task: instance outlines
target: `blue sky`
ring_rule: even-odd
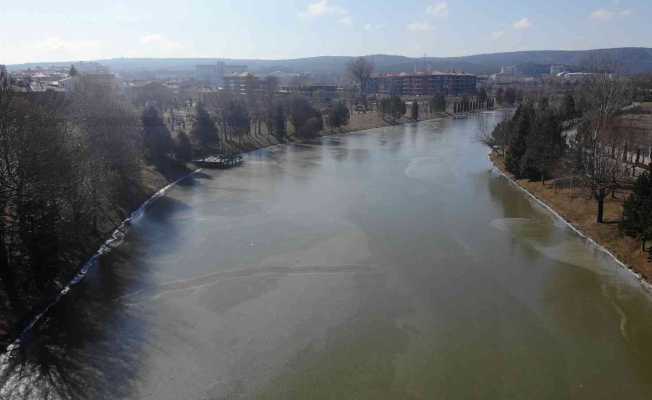
[[[401,54],[411,56],[454,56],[501,51],[555,49],[583,49],[628,46],[652,47],[652,5],[649,0],[459,0],[455,1],[421,0],[282,0],[275,1],[249,0],[143,0],[121,1],[67,0],[63,1],[33,0],[27,2],[2,0],[0,11],[0,64],[48,61],[79,60],[118,57],[208,57],[276,59],[323,55]]]

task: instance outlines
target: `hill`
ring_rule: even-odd
[[[652,73],[652,48],[614,48],[604,49],[573,51],[550,50],[542,51],[529,51],[483,54],[460,57],[434,57],[414,58],[392,55],[370,55],[365,57],[374,62],[377,72],[401,72],[429,68],[442,71],[454,70],[477,74],[491,74],[499,71],[502,66],[515,65],[519,66],[535,75],[546,71],[550,65],[564,65],[579,69],[593,60],[604,59],[616,60],[622,72],[629,74]],[[281,60],[195,58],[173,59],[150,59],[122,58],[102,60],[97,61],[118,72],[153,71],[192,71],[196,65],[214,63],[219,60],[231,64],[247,65],[250,71],[257,73],[267,73],[277,71],[296,73],[329,74],[334,75],[345,73],[347,64],[354,58],[346,56],[321,56],[317,57]],[[71,64],[67,63],[35,63],[9,66],[9,70],[38,66]]]

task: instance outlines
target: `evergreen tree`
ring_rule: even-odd
[[[382,99],[380,106],[380,112],[385,116],[390,116],[394,120],[400,119],[407,111],[407,107],[405,102],[401,100],[400,96],[390,96],[392,97]]]
[[[286,109],[283,104],[279,103],[274,106],[272,116],[272,134],[279,140],[284,140],[287,136],[287,116]]]
[[[518,108],[510,125],[512,131],[510,143],[506,153],[506,157],[505,161],[507,170],[519,178],[521,177],[521,161],[527,150],[527,137],[530,131],[534,116],[534,110],[530,104],[524,104]]]
[[[446,99],[444,95],[442,94],[438,94],[434,96],[433,97],[430,102],[431,112],[445,112],[446,110]]]
[[[338,128],[347,124],[348,124],[350,117],[350,113],[348,108],[345,103],[340,101],[328,110],[328,117],[329,125],[333,128]]]
[[[548,175],[553,164],[561,155],[563,142],[562,137],[562,130],[561,123],[557,115],[550,108],[538,111],[526,140],[526,150],[521,160],[521,175],[526,177],[531,180],[536,180],[540,179],[543,183]]]
[[[192,160],[192,146],[190,140],[188,136],[185,132],[180,132],[177,136],[177,140],[174,151],[175,151],[175,158],[180,161],[187,162]]]
[[[624,204],[623,211],[623,219],[620,225],[622,231],[628,235],[640,239],[643,248],[645,247],[645,243],[652,238],[652,178],[648,171],[638,177],[634,185],[633,191]]]
[[[174,144],[171,135],[162,118],[157,108],[150,106],[145,109],[142,116],[143,132],[143,139],[146,157],[151,161],[158,164],[174,151]]]
[[[510,87],[505,90],[504,95],[504,103],[510,106],[514,105],[517,102],[518,96],[516,89]]]
[[[323,118],[321,112],[313,107],[311,103],[306,98],[299,96],[293,96],[288,102],[288,109],[289,119],[297,136],[304,138],[310,138],[316,136],[323,128]]]
[[[201,103],[197,105],[196,114],[196,119],[190,134],[190,136],[204,151],[207,147],[219,143],[218,131],[212,119],[202,104]]]

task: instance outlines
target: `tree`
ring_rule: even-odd
[[[380,103],[380,108],[379,110],[384,117],[389,116],[394,122],[404,116],[407,111],[406,102],[402,101],[400,97],[396,96],[392,96],[387,98],[383,98]]]
[[[344,102],[340,101],[333,106],[328,110],[328,122],[331,128],[338,128],[347,124],[348,124],[350,117],[350,112],[348,108]]]
[[[360,96],[366,96],[369,82],[375,68],[373,64],[364,57],[358,57],[350,62],[348,66],[348,71],[351,76],[356,82],[358,86]]]
[[[496,102],[501,105],[504,104],[505,100],[505,92],[504,88],[500,87],[496,90],[495,98],[496,96]]]
[[[645,245],[652,237],[652,177],[648,171],[641,175],[636,180],[631,194],[625,202],[623,208],[623,219],[620,224],[621,230],[628,235],[639,239],[643,250],[645,250]]]
[[[176,95],[171,89],[159,82],[152,82],[142,86],[140,86],[129,88],[128,92],[128,96],[134,105],[138,107],[157,106],[160,110],[164,110],[174,105],[177,101]]]
[[[5,66],[4,65],[0,65],[0,91],[7,93],[10,87],[10,77]]]
[[[418,121],[419,117],[419,105],[417,101],[415,101],[412,103],[411,112],[411,118],[416,121]]]
[[[282,101],[274,100],[269,106],[266,111],[265,122],[268,132],[279,141],[284,141],[287,136],[287,114],[285,105]]]
[[[519,96],[515,88],[510,87],[505,90],[503,99],[504,103],[510,106],[514,105],[517,101]]]
[[[91,76],[78,76],[78,82],[70,96],[67,118],[74,126],[80,136],[81,146],[79,151],[87,153],[82,160],[86,163],[78,167],[86,170],[93,182],[95,205],[98,211],[109,209],[116,204],[123,204],[133,197],[132,189],[140,187],[143,147],[141,122],[139,116],[124,96],[115,80],[99,80]]]
[[[445,112],[447,107],[446,102],[446,98],[443,94],[439,93],[434,96],[433,97],[430,102],[431,111],[434,112]]]
[[[561,115],[565,120],[569,120],[573,119],[577,116],[577,112],[576,108],[575,99],[573,95],[569,93],[564,96],[564,98],[561,109]]]
[[[273,129],[273,116],[276,105],[278,102],[276,98],[279,86],[279,79],[275,76],[268,76],[263,79],[261,85],[261,92],[257,106],[255,109],[255,118],[257,129],[257,133],[260,133],[261,125],[261,121],[266,126],[268,134],[274,136]]]
[[[296,135],[303,138],[311,138],[316,136],[323,128],[323,119],[321,113],[313,107],[307,99],[301,96],[294,96],[289,99],[287,107],[288,107],[289,120],[294,128]]]
[[[527,138],[530,132],[534,117],[534,110],[531,104],[522,104],[517,110],[512,120],[510,128],[511,132],[507,150],[505,156],[505,163],[507,170],[518,178],[522,176],[521,164],[522,158],[525,154],[527,150]]]
[[[190,140],[188,136],[185,132],[180,132],[177,134],[176,143],[174,149],[175,157],[178,161],[187,162],[192,160],[192,146]]]
[[[153,106],[147,106],[143,112],[142,118],[143,132],[143,139],[145,151],[145,155],[147,159],[156,164],[162,163],[169,155],[173,153],[175,147],[170,132],[166,126],[157,108]]]
[[[196,117],[191,131],[190,136],[201,149],[203,151],[219,143],[218,131],[210,115],[202,103],[199,103],[196,108]]]
[[[66,199],[72,190],[71,185],[75,180],[76,171],[74,167],[75,146],[69,146],[74,138],[64,118],[64,102],[60,95],[55,93],[37,97],[14,93],[4,88],[0,94],[0,283],[14,317],[23,317],[22,313],[39,300],[37,296],[51,290],[54,279],[60,272],[62,261],[70,254],[65,254],[62,248],[68,238],[83,230],[83,226],[73,226],[69,224],[71,214],[78,211]],[[76,251],[71,247],[66,247],[69,252]]]
[[[604,223],[604,201],[606,197],[617,185],[624,172],[623,164],[615,153],[620,150],[616,145],[613,138],[620,136],[615,134],[614,121],[625,105],[629,104],[630,96],[629,88],[626,81],[607,73],[595,74],[585,87],[584,95],[588,102],[588,109],[584,114],[574,144],[576,155],[576,168],[582,177],[597,203],[597,223]]]
[[[238,98],[232,97],[227,102],[222,112],[224,124],[227,131],[231,137],[236,137],[241,142],[244,137],[250,133],[251,125],[251,116],[246,103]]]
[[[538,110],[530,132],[527,136],[526,143],[527,148],[521,160],[521,174],[531,180],[540,180],[544,183],[554,163],[561,156],[563,147],[562,129],[561,122],[556,114],[552,110],[545,108]]]

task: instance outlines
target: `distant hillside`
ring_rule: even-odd
[[[428,68],[443,71],[454,70],[477,74],[491,74],[499,71],[501,66],[517,65],[533,74],[543,73],[552,65],[560,64],[581,69],[582,65],[593,59],[603,59],[608,58],[617,61],[622,71],[629,74],[652,73],[652,48],[616,48],[595,50],[575,51],[528,51],[504,53],[484,54],[461,57],[435,58],[414,58],[390,55],[371,55],[365,57],[375,62],[377,72],[406,72]],[[253,73],[265,73],[279,71],[294,73],[307,73],[327,75],[336,75],[344,73],[347,65],[353,57],[339,56],[324,56],[318,57],[284,60],[221,59],[229,64],[246,64]],[[152,71],[192,71],[196,65],[215,63],[218,59],[209,58],[187,59],[121,59],[97,60],[117,72]],[[67,63],[37,63],[9,66],[10,70],[20,68],[58,64],[71,64]]]

